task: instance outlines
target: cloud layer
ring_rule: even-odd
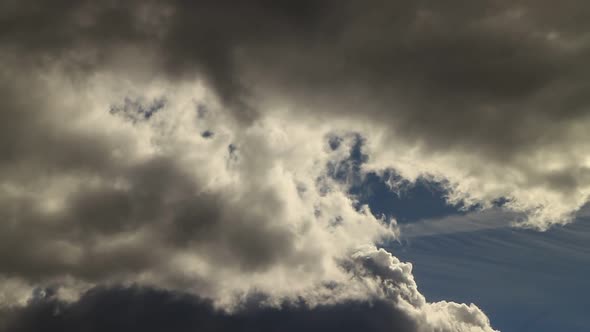
[[[264,294],[255,294],[240,305],[239,309],[231,313],[216,309],[210,301],[197,296],[175,292],[136,287],[120,288],[97,288],[87,291],[77,301],[68,303],[61,301],[56,297],[54,289],[37,289],[26,307],[7,309],[0,312],[2,331],[73,331],[82,328],[89,331],[109,330],[158,331],[164,329],[187,331],[196,329],[206,331],[234,331],[239,330],[274,331],[278,329],[289,331],[309,330],[380,331],[475,331],[493,332],[485,315],[473,304],[469,305],[444,302],[427,303],[419,293],[411,275],[411,264],[402,263],[386,251],[368,247],[354,254],[345,264],[350,269],[354,270],[357,281],[376,297],[368,301],[350,299],[310,306],[300,299],[300,303],[286,302],[271,307],[260,302],[265,300]],[[348,287],[352,285],[333,285],[333,291],[338,293],[338,287]]]
[[[568,0],[555,9],[546,2],[485,0],[476,4],[460,0],[442,5],[435,1],[404,2],[302,1],[295,4],[285,1],[260,1],[238,4],[222,1],[115,2],[63,1],[49,5],[32,1],[3,3],[0,38],[6,54],[18,54],[19,61],[44,65],[58,61],[77,74],[104,70],[122,72],[128,77],[144,80],[165,76],[176,81],[200,77],[239,121],[248,123],[279,109],[288,110],[290,120],[344,121],[349,126],[372,133],[375,152],[374,168],[394,167],[411,179],[426,173],[449,180],[454,199],[485,204],[500,197],[510,199],[512,209],[529,214],[528,226],[544,229],[553,224],[563,224],[586,202],[590,180],[587,153],[587,73],[584,69],[588,46],[582,17],[589,7],[577,0]]]
[[[359,170],[385,174],[392,169],[408,182],[427,177],[445,185],[450,203],[489,208],[499,199],[507,201],[503,208],[525,218],[518,224],[542,229],[569,222],[572,214],[587,202],[590,180],[588,151],[587,50],[586,22],[582,19],[589,7],[580,1],[566,0],[555,10],[546,2],[514,1],[391,2],[317,1],[251,1],[246,4],[224,1],[131,1],[125,2],[61,1],[47,3],[36,1],[4,1],[0,6],[0,97],[3,103],[0,113],[0,252],[0,305],[53,306],[68,298],[73,308],[86,306],[84,291],[98,285],[140,285],[173,291],[180,290],[211,300],[212,306],[231,311],[240,307],[251,292],[265,294],[264,306],[271,307],[301,299],[312,313],[318,305],[349,311],[348,303],[387,303],[410,331],[492,331],[486,316],[476,307],[453,303],[428,303],[418,291],[409,266],[374,245],[397,236],[396,222],[375,217],[367,207],[359,207],[349,193],[350,182],[334,180],[331,168],[349,158],[359,136],[363,138],[366,161]],[[58,291],[50,304],[27,303],[31,288],[55,286]]]
[[[362,309],[383,303],[402,318],[394,324],[409,324],[417,331],[471,329],[491,331],[487,318],[477,307],[450,303],[428,303],[418,291],[409,265],[370,245],[397,237],[395,222],[376,218],[366,206],[358,206],[347,193],[347,184],[333,179],[329,165],[345,162],[357,140],[357,135],[337,134],[331,125],[292,122],[268,116],[246,126],[223,108],[200,82],[178,83],[164,80],[150,83],[126,82],[109,73],[98,73],[84,79],[72,78],[58,65],[43,72],[4,68],[4,78],[12,77],[12,84],[1,87],[5,105],[1,115],[11,127],[4,131],[2,171],[2,288],[1,305],[8,330],[26,320],[29,312],[55,305],[76,311],[78,306],[84,306],[85,291],[97,286],[122,287],[136,284],[151,288],[190,293],[210,300],[217,309],[238,313],[254,292],[264,296],[260,311],[287,303],[312,313],[318,305],[346,311],[349,303],[361,303]],[[37,304],[33,290],[39,287],[53,289],[51,303]],[[340,138],[337,147],[333,143],[334,135]]]

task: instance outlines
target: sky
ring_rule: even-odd
[[[512,228],[498,223],[483,212],[466,213],[457,209],[452,214],[452,206],[444,205],[444,194],[432,183],[417,183],[402,194],[384,193],[374,188],[366,198],[374,210],[394,216],[406,216],[408,222],[402,226],[406,231],[399,240],[383,245],[403,260],[413,262],[414,268],[413,272],[422,293],[430,299],[439,301],[445,299],[460,302],[475,302],[488,315],[496,328],[502,331],[588,331],[587,309],[590,304],[590,292],[586,286],[589,273],[590,257],[587,244],[590,239],[590,219],[588,215],[588,207],[584,207],[576,214],[574,222],[562,227],[556,227],[541,233],[534,230]],[[381,178],[374,177],[364,185],[387,188]],[[407,210],[409,202],[422,202],[427,210]],[[490,215],[494,218],[501,218],[506,212],[495,212]],[[382,205],[381,201],[388,201],[388,205]]]
[[[345,331],[456,332],[589,331],[585,310],[590,304],[586,281],[589,271],[590,206],[589,59],[590,4],[579,0],[380,1],[328,0],[71,1],[3,0],[0,6],[0,331]]]

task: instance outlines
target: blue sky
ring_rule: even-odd
[[[590,219],[585,208],[581,210],[573,223],[566,226],[556,226],[545,232],[512,228],[506,224],[514,218],[512,214],[498,210],[490,217],[489,212],[473,211],[468,213],[445,203],[445,192],[439,184],[422,180],[398,193],[391,192],[382,178],[371,173],[362,184],[354,190],[374,212],[398,219],[402,230],[401,241],[383,245],[401,259],[413,263],[415,277],[422,293],[431,301],[447,300],[477,304],[489,317],[494,328],[507,332],[554,331],[584,332],[590,329],[586,311],[590,306],[590,290],[587,285],[590,274]],[[413,225],[422,225],[419,232],[414,232]],[[408,236],[404,235],[403,229],[409,229]]]

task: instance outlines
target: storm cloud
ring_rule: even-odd
[[[492,331],[486,316],[475,306],[448,302],[429,303],[417,290],[410,267],[375,245],[400,233],[395,221],[377,217],[350,195],[351,179],[334,179],[334,165],[345,165],[353,153],[361,153],[364,161],[354,166],[357,174],[397,174],[406,183],[425,178],[444,185],[448,203],[495,212],[494,202],[505,201],[501,209],[519,217],[516,225],[542,229],[570,222],[573,214],[587,202],[590,185],[588,94],[588,5],[583,1],[567,0],[555,5],[546,1],[336,1],[77,1],[63,0],[48,2],[25,0],[0,3],[0,162],[0,303],[17,326],[35,316],[60,328],[104,310],[93,299],[123,298],[148,302],[168,301],[174,292],[183,291],[209,302],[181,298],[179,305],[203,314],[212,324],[250,324],[250,314],[266,316],[272,329],[275,315],[322,316],[317,328],[333,327],[333,315],[361,310],[359,328],[388,308],[394,317],[373,327],[414,331]],[[265,308],[236,316],[211,309],[235,310],[253,289],[266,296]],[[52,299],[31,299],[32,290],[56,285],[59,290]],[[301,300],[304,307],[277,309],[282,303]],[[58,307],[66,313],[64,317],[45,317]],[[393,191],[399,184],[393,178],[389,183]]]
[[[11,319],[1,327],[2,331],[63,331],[154,331],[172,330],[177,331],[302,331],[324,331],[328,330],[353,331],[415,331],[415,323],[396,311],[392,306],[385,302],[371,304],[365,303],[345,303],[312,308],[298,307],[294,305],[286,305],[282,308],[257,307],[255,303],[250,304],[239,313],[231,314],[215,309],[209,301],[191,295],[160,290],[131,287],[133,288],[93,289],[87,292],[76,303],[65,303],[55,299],[46,290],[26,307],[11,313]]]
[[[0,331],[67,331],[83,329],[90,331],[107,329],[115,331],[157,331],[173,329],[177,331],[201,330],[206,331],[274,331],[278,330],[293,331],[307,330],[316,331],[332,330],[357,331],[449,331],[480,331],[491,332],[488,319],[476,306],[443,302],[430,304],[418,293],[411,274],[411,264],[401,263],[387,252],[373,248],[366,248],[354,254],[345,264],[361,281],[375,297],[363,300],[344,299],[338,302],[310,306],[304,299],[276,304],[271,307],[265,302],[266,294],[254,293],[248,296],[231,312],[216,308],[211,301],[192,294],[137,286],[104,288],[98,287],[88,290],[74,302],[65,302],[59,299],[54,288],[38,288],[25,306],[0,310]],[[336,285],[328,286],[336,291],[343,285]]]
[[[322,1],[251,1],[247,3],[226,1],[109,2],[65,1],[50,4],[33,1],[4,1],[0,22],[2,50],[21,65],[46,67],[58,62],[75,76],[101,71],[123,72],[129,79],[148,80],[161,76],[176,80],[202,79],[240,122],[251,123],[279,109],[287,109],[297,121],[347,119],[347,127],[367,128],[381,134],[372,139],[383,161],[374,167],[408,169],[407,159],[418,165],[437,164],[438,168],[423,166],[417,172],[451,180],[456,199],[485,204],[500,197],[512,199],[512,209],[530,214],[527,225],[542,229],[569,221],[572,213],[585,203],[590,179],[586,157],[587,90],[589,73],[584,69],[588,55],[585,15],[590,8],[582,1],[568,0],[556,7],[544,2],[520,1],[454,1],[443,4],[433,1],[370,1]],[[390,157],[389,149],[398,155],[410,145],[413,155]]]
[[[197,73],[208,80],[222,100],[238,100],[257,85],[278,84],[279,89],[289,94],[301,93],[313,100],[325,100],[328,104],[344,97],[343,105],[360,97],[370,97],[383,107],[356,109],[363,101],[348,111],[386,118],[418,136],[429,132],[449,144],[465,144],[464,140],[481,147],[504,151],[534,143],[549,125],[584,115],[584,80],[587,74],[580,66],[585,63],[587,52],[582,33],[585,23],[580,19],[588,9],[581,1],[566,1],[556,10],[536,2],[481,1],[477,3],[458,0],[443,5],[435,1],[404,2],[376,1],[367,4],[351,1],[302,1],[295,4],[285,1],[261,1],[234,3],[228,1],[95,3],[88,1],[60,1],[51,5],[33,1],[4,2],[2,22],[2,45],[27,59],[68,61],[93,68],[117,60],[118,53],[134,48],[145,57],[153,56],[158,65],[154,72],[189,76]],[[248,73],[258,74],[256,81],[248,81]],[[346,92],[354,92],[346,99]]]

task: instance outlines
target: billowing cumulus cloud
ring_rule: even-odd
[[[184,269],[182,274],[167,276],[172,279],[191,276],[191,269],[203,264],[211,274],[235,270],[262,273],[294,267],[303,271],[321,271],[327,263],[321,252],[338,252],[355,242],[364,243],[395,234],[384,222],[373,217],[368,210],[357,211],[348,197],[339,190],[332,190],[328,178],[323,181],[324,192],[320,193],[315,180],[323,175],[326,158],[335,158],[321,134],[303,149],[297,148],[310,138],[304,128],[281,128],[281,124],[263,123],[248,128],[234,127],[218,112],[198,112],[203,107],[194,98],[199,96],[199,89],[167,93],[168,102],[148,118],[134,122],[128,118],[142,112],[142,101],[126,108],[116,105],[120,100],[113,95],[114,101],[80,97],[89,91],[81,86],[62,85],[57,78],[51,81],[53,93],[63,88],[56,96],[44,95],[45,83],[34,80],[28,82],[33,88],[30,95],[6,93],[3,117],[12,129],[4,132],[11,136],[4,141],[7,158],[3,161],[2,213],[5,220],[2,245],[6,256],[3,272],[33,279],[57,277],[66,271],[74,277],[90,281],[121,276],[131,273],[151,278],[151,269],[161,265],[177,266]],[[214,139],[203,138],[199,132],[209,127],[218,133]],[[113,82],[100,79],[91,86],[116,86]],[[328,227],[336,216],[343,221],[336,229]]]
[[[455,326],[492,331],[486,316],[476,307],[452,303],[428,303],[418,291],[409,265],[370,245],[397,237],[396,221],[376,218],[366,206],[359,206],[347,193],[348,184],[333,177],[334,165],[344,165],[358,143],[358,135],[336,130],[331,124],[287,121],[279,116],[265,116],[248,125],[232,116],[200,81],[174,82],[165,79],[146,83],[126,81],[106,71],[89,76],[72,78],[59,64],[42,71],[4,67],[4,77],[12,83],[2,87],[4,123],[11,124],[4,130],[1,197],[2,319],[8,331],[29,323],[70,324],[70,313],[84,308],[88,290],[97,287],[128,287],[135,284],[168,292],[186,292],[205,299],[224,317],[241,317],[253,294],[261,295],[259,314],[295,315],[293,319],[325,310],[332,315],[352,309],[378,317],[385,308],[393,315],[389,323],[411,331],[428,331],[443,328],[453,331]],[[64,316],[43,317],[45,310],[64,311]],[[40,289],[48,289],[52,298],[37,299]],[[215,135],[202,135],[207,130]],[[290,309],[277,309],[288,304]]]
[[[326,303],[310,306],[304,302],[283,302],[273,306],[266,305],[264,294],[253,294],[239,305],[238,309],[232,312],[216,309],[211,301],[187,294],[139,287],[95,288],[86,292],[75,302],[64,302],[57,297],[54,289],[36,289],[33,296],[25,307],[5,309],[1,312],[6,318],[0,328],[4,331],[73,331],[82,328],[91,331],[106,329],[117,331],[131,328],[135,331],[158,331],[164,329],[174,329],[180,331],[200,330],[209,331],[229,331],[244,330],[273,331],[277,330],[296,331],[305,330],[318,331],[337,329],[347,331],[413,331],[428,332],[440,331],[449,332],[472,331],[493,332],[486,317],[476,306],[444,302],[427,303],[419,292],[411,274],[411,263],[402,263],[386,251],[368,247],[355,252],[344,264],[348,269],[353,270],[354,280],[346,285],[334,284],[329,287],[337,294],[340,287],[361,287],[374,298],[368,300],[344,299],[334,303]]]
[[[13,325],[62,306],[66,316],[53,319],[57,327],[83,318],[90,297],[149,296],[155,293],[127,294],[130,284],[163,290],[159,298],[181,290],[211,302],[195,305],[213,322],[239,311],[255,292],[264,299],[254,315],[307,315],[319,310],[328,316],[351,309],[350,304],[389,310],[408,331],[493,331],[485,315],[475,306],[448,302],[429,303],[418,291],[409,266],[374,245],[398,235],[395,221],[376,217],[348,193],[350,182],[333,177],[362,137],[363,162],[359,170],[387,174],[392,169],[407,181],[430,177],[446,186],[449,202],[489,209],[499,198],[522,225],[543,229],[570,221],[570,216],[586,202],[590,187],[587,102],[587,27],[583,18],[590,8],[581,1],[566,0],[555,10],[544,2],[532,1],[374,1],[251,1],[247,3],[224,1],[60,1],[4,1],[0,6],[0,220],[0,305]],[[29,298],[36,287],[56,289],[50,298]],[[278,310],[282,304],[303,301],[301,309]]]
[[[509,208],[529,214],[527,225],[543,229],[553,224],[563,224],[587,199],[589,184],[587,149],[587,74],[584,68],[588,53],[585,17],[589,7],[579,0],[564,1],[557,8],[545,2],[521,1],[455,1],[443,4],[435,1],[402,2],[376,1],[369,4],[351,1],[258,1],[243,3],[224,1],[113,2],[63,1],[49,4],[36,1],[4,1],[0,23],[3,54],[16,54],[21,62],[45,66],[61,61],[71,72],[84,75],[99,70],[119,72],[142,81],[164,76],[178,81],[200,77],[240,122],[250,123],[263,114],[286,108],[295,119],[336,120],[376,133],[374,168],[394,167],[411,179],[422,173],[449,180],[453,199],[485,205],[500,197],[510,199]]]

